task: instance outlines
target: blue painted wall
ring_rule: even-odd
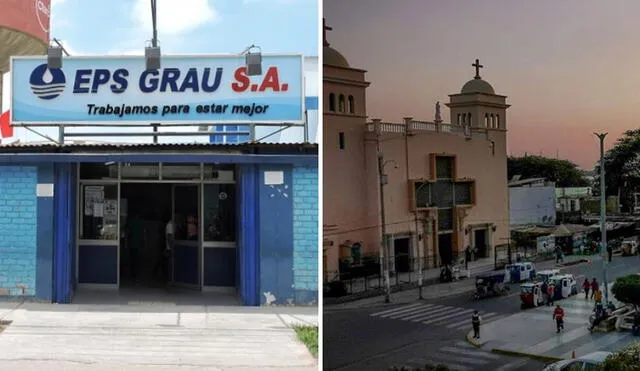
[[[38,170],[36,166],[0,166],[0,295],[6,295],[19,296],[24,295],[22,289],[16,286],[21,285],[25,287],[24,296],[36,296],[36,259],[38,252],[38,208],[39,204],[36,194],[36,188],[38,181]],[[47,258],[46,254],[42,257]]]
[[[272,305],[293,304],[295,300],[293,286],[293,219],[292,166],[266,166],[259,166],[259,175],[257,180],[259,187],[259,213],[260,236],[259,240],[260,254],[260,304],[265,305]],[[265,172],[282,172],[282,184],[267,185],[265,181]]]
[[[117,284],[118,277],[117,275],[118,263],[117,246],[111,245],[97,246],[99,245],[80,245],[78,248],[78,263],[79,267],[78,272],[79,273],[78,280],[81,284],[87,283],[94,284]]]
[[[53,297],[53,284],[52,280],[53,274],[54,246],[54,197],[48,196],[46,197],[37,197],[37,249],[36,272],[36,296],[38,299],[50,302]],[[54,184],[54,171],[53,164],[48,164],[44,165],[39,165],[37,171],[37,183],[52,185]],[[56,191],[54,186],[54,192]]]
[[[255,165],[242,165],[238,167],[238,187],[237,208],[238,212],[237,225],[238,236],[237,241],[238,269],[238,283],[243,304],[249,306],[256,306],[261,304],[261,295],[259,292],[260,280],[259,271],[260,247],[258,242],[260,238],[260,220],[259,216],[260,212],[258,178],[259,180],[259,168]]]
[[[293,252],[294,295],[296,304],[313,304],[318,302],[318,255],[319,251],[318,242],[318,167],[307,167],[294,167],[293,172],[293,240],[294,241]]]

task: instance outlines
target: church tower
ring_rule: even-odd
[[[485,129],[492,134],[497,134],[500,132],[506,133],[507,127],[506,110],[510,105],[506,104],[506,96],[496,94],[494,88],[486,81],[481,78],[479,69],[485,67],[480,64],[477,58],[472,66],[475,67],[475,77],[471,80],[464,84],[459,94],[455,94],[449,95],[451,101],[445,105],[450,108],[450,120],[452,125],[469,126],[475,129]]]

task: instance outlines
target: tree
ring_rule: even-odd
[[[509,179],[516,175],[520,175],[522,179],[531,178],[546,178],[546,180],[555,182],[557,187],[581,187],[588,186],[589,183],[582,172],[577,165],[567,160],[562,160],[543,157],[526,155],[522,157],[509,157],[507,162]]]
[[[640,302],[640,274],[631,274],[617,278],[612,288],[612,292],[614,296],[617,300],[626,304],[630,304],[634,306],[637,312]]]
[[[600,365],[599,370],[604,371],[640,371],[640,343],[635,343],[629,346],[628,346],[621,350],[614,353],[605,359],[605,361]]]
[[[620,194],[621,202],[624,211],[629,211],[633,202],[633,193],[640,189],[640,147],[640,129],[626,131],[605,154],[605,191],[607,195],[615,195]],[[599,177],[596,177],[596,184],[594,188],[595,194],[599,194]],[[596,175],[600,173],[600,166],[598,162],[595,167]]]

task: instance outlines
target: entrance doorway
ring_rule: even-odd
[[[487,257],[487,229],[478,229],[474,231],[474,241],[477,251],[476,258],[483,258]]]
[[[438,235],[438,246],[441,264],[441,266],[448,265],[452,264],[453,260],[453,235],[450,233],[443,233]]]
[[[164,183],[121,183],[120,212],[121,237],[120,242],[120,285],[124,287],[162,287],[169,279],[168,265],[164,259],[165,237],[165,227],[172,213],[172,185]]]
[[[394,240],[395,271],[401,273],[405,273],[410,271],[410,238],[398,238]]]

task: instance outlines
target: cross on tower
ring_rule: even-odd
[[[475,79],[479,79],[481,78],[479,73],[480,69],[481,68],[485,67],[479,63],[479,59],[476,59],[474,64],[471,65],[474,67],[475,67],[476,71]]]
[[[327,19],[323,18],[323,46],[328,46],[330,45],[327,40],[327,31],[329,31],[333,30],[332,27],[326,25],[326,20]]]

